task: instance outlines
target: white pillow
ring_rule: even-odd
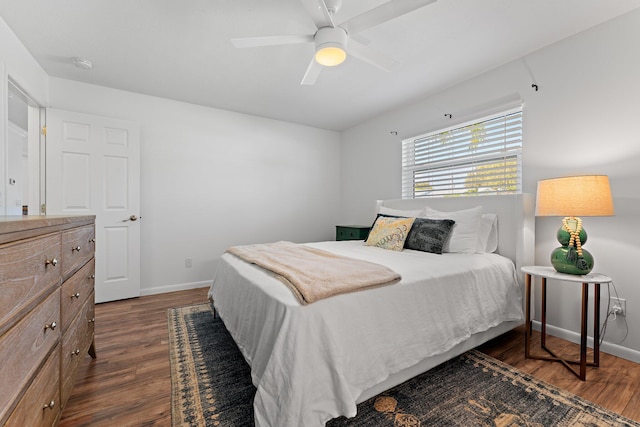
[[[378,207],[378,213],[384,215],[388,215],[401,217],[414,218],[424,214],[424,209],[414,210],[405,210],[395,209],[383,206]]]
[[[498,243],[497,215],[492,213],[481,214],[481,218],[479,222],[478,233],[478,240],[476,250],[477,253],[491,253],[496,251]]]
[[[482,213],[482,205],[474,208],[450,212],[441,212],[428,207],[425,208],[426,217],[433,219],[451,219],[455,221],[449,240],[445,244],[443,248],[443,252],[465,253],[475,253],[478,243],[478,228]]]

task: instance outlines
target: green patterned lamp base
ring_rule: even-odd
[[[551,255],[551,263],[556,270],[561,273],[574,274],[580,275],[587,274],[593,269],[593,257],[587,250],[582,247],[587,241],[587,233],[582,226],[582,219],[574,217],[567,217],[562,220],[562,224],[556,236],[562,246],[554,249]]]
[[[582,257],[578,257],[573,247],[565,246],[555,248],[551,255],[551,262],[556,271],[563,273],[577,275],[584,275],[589,273],[592,269],[594,265],[594,261],[592,255],[582,247]]]
[[[587,234],[582,226],[582,222],[579,218],[571,217],[563,218],[563,224],[557,232],[557,240],[562,246],[555,249],[551,255],[551,262],[556,271],[563,273],[577,275],[584,275],[589,273],[592,269],[594,265],[593,256],[581,246],[587,242]],[[578,254],[582,251],[582,255]],[[572,239],[572,232],[574,235]]]

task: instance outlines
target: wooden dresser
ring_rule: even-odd
[[[90,216],[17,216],[13,217],[0,217],[0,426],[51,426],[56,424],[71,393],[77,368],[82,357],[96,357],[94,341],[95,216]]]

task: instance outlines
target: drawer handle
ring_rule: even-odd
[[[95,274],[91,274],[88,278],[92,280],[95,280]]]
[[[71,352],[70,354],[71,356],[75,356],[79,355],[80,351],[81,350],[77,349],[76,350]]]
[[[74,298],[79,299],[80,295],[80,293],[76,292],[76,293],[71,295],[72,300]]]
[[[50,324],[46,324],[44,327],[45,330],[50,329],[53,331],[57,327],[57,323],[55,321]]]
[[[43,408],[44,409],[53,409],[55,405],[55,401],[53,400],[52,399],[49,403],[44,405]]]
[[[52,260],[45,260],[45,266],[52,265],[52,266],[56,266],[58,264],[58,260],[55,258],[50,259]]]
[[[96,239],[95,238],[91,238],[90,240],[89,238],[89,243],[95,243]]]
[[[89,324],[94,323],[95,323],[95,318],[93,318],[88,321]]]
[[[80,246],[77,246],[71,249],[73,253],[75,251],[80,252],[81,248]]]

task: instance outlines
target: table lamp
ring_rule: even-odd
[[[551,263],[558,272],[577,275],[583,275],[588,273],[592,270],[594,263],[593,256],[582,247],[586,242],[587,234],[582,225],[581,216],[614,216],[614,211],[608,176],[602,175],[585,175],[564,177],[542,180],[538,182],[536,205],[536,216],[563,216],[562,225],[557,233],[557,238],[562,246],[553,250],[551,257]]]

